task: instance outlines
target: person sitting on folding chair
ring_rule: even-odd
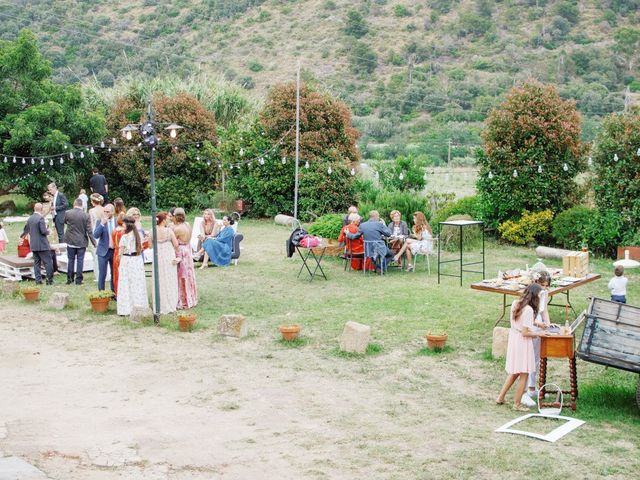
[[[432,229],[422,212],[414,212],[413,219],[412,238],[408,238],[396,255],[393,259],[397,262],[401,259],[403,255],[406,255],[408,263],[407,267],[407,271],[412,271],[414,268],[412,264],[412,256],[420,254],[427,255],[433,252],[433,238]]]
[[[382,272],[386,271],[386,267],[393,259],[393,253],[386,245],[384,238],[391,236],[392,232],[384,223],[380,221],[380,216],[378,211],[372,210],[369,214],[369,220],[361,224],[359,228],[359,233],[364,237],[365,251],[365,258],[371,258],[375,261],[380,257],[380,267]],[[358,238],[360,235],[347,233],[346,236],[350,239]]]

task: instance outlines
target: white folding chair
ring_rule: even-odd
[[[430,241],[432,242],[430,251],[421,252],[421,251],[417,252],[414,256],[414,272],[417,271],[418,265],[418,259],[421,255],[424,257],[425,269],[429,274],[431,273],[430,268],[430,255],[437,255],[437,242],[439,241],[439,237],[435,237]]]

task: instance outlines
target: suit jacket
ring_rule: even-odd
[[[109,252],[110,235],[109,233],[108,224],[103,224],[101,220],[99,220],[96,225],[93,235],[94,239],[98,240],[98,243],[96,251],[96,255],[103,257],[107,256]],[[113,218],[108,221],[112,223],[112,232],[115,228],[115,221]]]
[[[30,249],[35,252],[42,251],[50,251],[50,245],[47,236],[49,233],[43,216],[34,212],[28,219],[23,231],[21,238],[29,235]]]
[[[95,240],[92,233],[89,215],[84,212],[81,208],[73,208],[64,212],[64,223],[66,224],[66,228],[63,240],[67,245],[82,248],[87,248],[89,239],[95,247]]]
[[[69,209],[68,201],[66,197],[62,192],[58,191],[55,203],[53,207],[55,211],[56,217],[60,214],[62,214]]]
[[[400,235],[404,236],[408,236],[408,226],[406,221],[401,220],[400,223]],[[393,234],[394,226],[393,221],[388,224],[388,227]]]
[[[365,241],[382,241],[383,237],[387,237],[391,236],[392,232],[389,228],[379,221],[374,221],[370,220],[360,224],[360,231],[361,231]]]

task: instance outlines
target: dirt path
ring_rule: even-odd
[[[18,455],[37,466],[53,479],[69,480],[128,479],[163,480],[216,479],[337,479],[496,478],[496,468],[514,469],[513,437],[491,433],[493,429],[514,415],[491,405],[492,389],[477,386],[491,382],[491,377],[462,358],[451,362],[445,357],[416,357],[399,350],[375,357],[351,361],[334,357],[311,344],[301,349],[286,349],[274,343],[273,332],[256,332],[245,340],[219,339],[208,329],[187,335],[152,327],[132,329],[110,321],[69,321],[64,315],[21,306],[13,310],[4,305],[0,309],[0,455]],[[586,458],[581,444],[562,452]],[[555,447],[536,443],[540,455],[548,455]],[[484,459],[489,452],[497,457],[488,465]]]

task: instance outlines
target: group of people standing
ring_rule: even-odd
[[[432,229],[423,212],[415,212],[412,219],[413,223],[410,235],[407,222],[401,219],[400,211],[393,210],[390,215],[390,221],[387,225],[381,220],[379,212],[374,210],[370,212],[368,220],[362,223],[356,207],[352,205],[343,221],[343,227],[338,240],[347,244],[347,253],[352,254],[351,267],[357,270],[364,268],[373,271],[376,267],[374,260],[380,258],[380,268],[385,269],[388,264],[395,262],[401,265],[402,258],[406,256],[407,262],[406,271],[413,271],[413,257],[418,254],[428,254],[432,252],[433,246],[433,234]]]

